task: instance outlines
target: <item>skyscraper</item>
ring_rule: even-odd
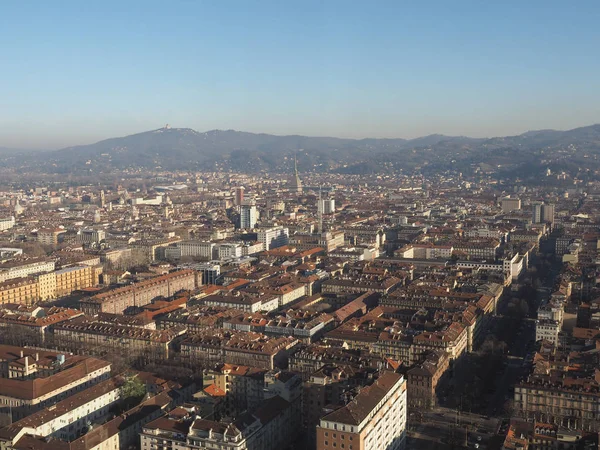
[[[245,229],[250,229],[254,228],[258,219],[258,212],[255,204],[253,203],[241,205],[240,214],[240,228]]]
[[[541,223],[542,221],[542,214],[543,206],[544,206],[542,202],[533,202],[532,205],[532,223]]]
[[[244,194],[245,188],[242,186],[240,186],[236,188],[235,193],[235,205],[237,206],[241,206],[244,200]]]
[[[553,204],[544,204],[542,207],[542,218],[543,222],[548,223],[548,222],[553,223],[554,221],[555,209],[555,205]]]

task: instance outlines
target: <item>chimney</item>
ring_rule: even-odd
[[[26,371],[29,365],[28,356],[25,356],[24,364]]]
[[[35,361],[39,361],[39,353],[36,352],[35,355]]]
[[[24,355],[23,350],[20,350],[20,356],[22,359]]]

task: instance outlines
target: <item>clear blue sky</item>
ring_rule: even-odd
[[[600,122],[600,1],[406,1],[223,1],[57,1],[4,1],[0,15],[0,83],[0,146],[54,148],[154,129],[168,123],[175,127],[190,127],[200,131],[218,128],[281,134],[331,135],[345,137],[413,137],[434,133],[480,136],[517,134],[529,129],[550,128],[566,129]]]

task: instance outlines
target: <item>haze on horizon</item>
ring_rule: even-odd
[[[600,122],[600,59],[596,57],[600,36],[600,2],[583,0],[575,7],[556,1],[479,3],[471,0],[455,3],[437,1],[424,5],[405,5],[391,1],[353,5],[340,1],[291,3],[270,1],[176,2],[105,2],[84,5],[66,0],[58,4],[13,2],[4,6],[0,29],[0,39],[11,44],[3,49],[3,69],[0,76],[4,87],[0,117],[0,146],[20,148],[61,148],[159,128],[165,124],[198,130],[225,129],[264,133],[361,138],[395,137],[412,138],[435,133],[479,137],[513,135],[534,129],[568,129]]]

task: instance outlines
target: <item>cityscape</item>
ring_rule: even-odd
[[[583,0],[576,5],[556,2],[357,2],[186,1],[60,2],[13,2],[2,7],[2,106],[0,110],[0,450],[600,450],[600,114],[599,3]]]

